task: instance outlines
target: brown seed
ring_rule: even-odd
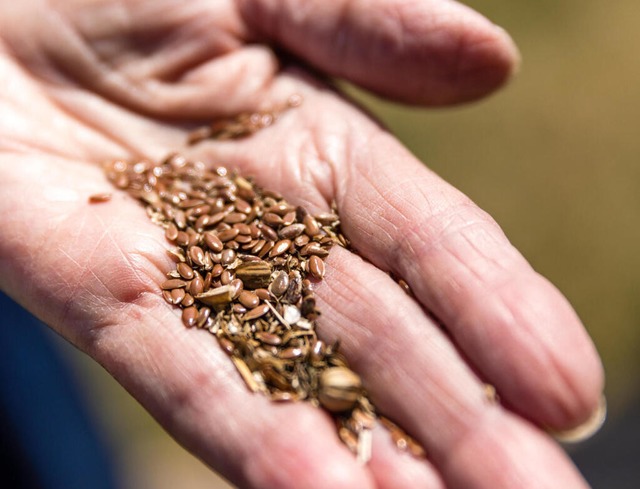
[[[228,265],[232,263],[235,259],[236,257],[236,253],[234,250],[230,249],[224,249],[226,250],[222,251],[221,258],[221,264],[224,265]]]
[[[177,210],[174,216],[174,221],[176,225],[179,229],[183,229],[186,227],[187,223],[186,216],[184,212],[180,210]]]
[[[193,297],[190,293],[186,293],[185,296],[182,301],[181,305],[184,307],[188,307],[194,304],[195,301]]]
[[[269,310],[269,306],[266,304],[262,304],[250,310],[243,316],[242,321],[250,321],[261,317],[266,314]]]
[[[282,221],[282,217],[276,214],[272,213],[267,213],[263,215],[263,222],[270,226],[277,227],[281,225],[283,220]]]
[[[204,288],[204,283],[202,278],[198,275],[189,283],[188,291],[192,296],[196,297],[203,292]]]
[[[291,244],[291,240],[287,239],[285,239],[276,243],[270,251],[269,254],[270,257],[273,257],[281,255],[286,251],[288,250]]]
[[[308,272],[313,276],[318,279],[323,279],[325,272],[325,266],[323,260],[316,255],[312,255],[309,259],[307,263],[308,268]]]
[[[175,241],[178,245],[183,246],[187,246],[189,243],[190,237],[187,233],[183,231],[179,231]]]
[[[235,346],[232,341],[226,338],[222,337],[218,339],[220,345],[225,352],[230,355],[235,351]]]
[[[283,239],[293,239],[301,235],[305,230],[305,224],[297,223],[286,226],[282,228],[278,231],[278,236]]]
[[[308,244],[310,240],[309,236],[305,234],[302,234],[294,239],[294,243],[297,247],[301,248]]]
[[[294,211],[290,211],[285,214],[282,219],[282,225],[284,226],[288,226],[294,223],[296,218],[296,212]]]
[[[273,228],[268,225],[264,223],[260,223],[259,226],[263,236],[269,241],[277,241],[278,237],[277,233]]]
[[[166,302],[173,305],[173,299],[171,294],[171,290],[162,290],[162,295]],[[177,289],[172,289],[172,290],[176,290]]]
[[[289,285],[289,277],[287,273],[283,271],[280,271],[275,274],[275,276],[273,280],[269,286],[269,290],[274,296],[279,297],[284,294],[287,290]]]
[[[208,307],[202,307],[199,311],[197,319],[197,323],[198,327],[203,327],[209,318],[211,313],[211,309]]]
[[[270,293],[267,289],[262,288],[258,288],[254,291],[259,298],[264,301],[267,301],[272,299],[272,297]]]
[[[211,275],[215,278],[219,277],[223,272],[224,270],[223,266],[219,264],[216,264],[213,268],[211,272]]]
[[[183,309],[182,316],[182,320],[186,327],[193,327],[196,323],[198,316],[198,309],[194,306]]]
[[[165,230],[165,236],[167,240],[174,242],[178,236],[179,231],[178,230],[178,229],[174,223],[169,223],[169,224]]]
[[[93,194],[89,196],[89,203],[102,203],[110,201],[112,198],[112,194],[107,192],[103,193],[99,193]]]
[[[218,238],[223,242],[231,241],[232,240],[239,234],[239,230],[235,228],[231,228],[225,230],[218,233]]]
[[[239,279],[234,279],[229,282],[229,286],[232,288],[233,296],[233,300],[238,299],[239,295],[243,292],[243,282]]]
[[[260,252],[256,254],[261,258],[264,258],[271,250],[274,247],[275,243],[274,241],[267,241],[260,251]]]
[[[210,216],[205,214],[206,215],[201,215],[197,220],[195,224],[195,228],[200,232],[204,230],[204,228],[208,226],[210,222],[211,221]]]
[[[199,266],[204,266],[205,262],[205,255],[203,250],[198,246],[192,246],[188,252],[189,257],[192,261],[194,263]]]
[[[339,216],[333,213],[322,213],[315,216],[316,221],[323,225],[332,225],[339,220]]]
[[[184,281],[179,279],[169,279],[162,284],[161,287],[164,290],[171,290],[177,288],[182,288],[186,287],[187,283],[187,282]]]
[[[216,253],[222,252],[224,246],[222,241],[213,232],[207,232],[203,234],[205,243],[210,250]]]
[[[186,280],[190,280],[193,279],[194,275],[193,269],[187,264],[185,263],[178,263],[176,268],[181,277]]]
[[[320,227],[318,223],[314,217],[309,214],[303,218],[303,223],[305,227],[305,232],[308,236],[313,237],[320,233]]]
[[[176,288],[178,289],[173,289],[171,290],[171,294],[172,304],[177,305],[181,303],[184,298],[186,294],[184,289],[182,288]]]
[[[254,335],[258,340],[269,345],[276,346],[280,345],[282,342],[282,338],[276,334],[269,333],[265,332],[259,332]]]
[[[280,351],[278,354],[278,357],[284,359],[289,360],[301,357],[305,353],[304,349],[299,347],[290,347]]]
[[[220,278],[220,282],[224,285],[226,285],[230,284],[233,279],[233,273],[229,270],[224,270],[221,275]]]
[[[300,252],[301,256],[316,255],[321,257],[325,257],[328,255],[328,251],[324,249],[321,245],[315,242],[310,242],[301,249]]]
[[[238,212],[242,213],[247,214],[251,212],[252,206],[246,200],[239,198],[237,198],[235,202],[235,208]]]
[[[243,213],[239,212],[231,212],[224,218],[224,222],[228,223],[229,224],[241,223],[245,221],[247,217],[247,215]]]
[[[247,312],[247,308],[242,305],[243,304],[238,303],[234,303],[232,307],[232,311],[236,314],[240,314],[239,315],[243,314]]]
[[[247,244],[253,241],[250,235],[246,234],[245,235],[241,234],[240,234],[235,238],[235,242],[239,243],[240,244]]]
[[[253,292],[247,290],[243,290],[239,295],[238,299],[242,305],[249,309],[251,309],[259,305],[260,301],[259,297]]]

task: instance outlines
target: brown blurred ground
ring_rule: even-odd
[[[615,425],[638,396],[640,363],[639,293],[640,287],[640,58],[640,3],[636,0],[599,1],[593,0],[475,0],[466,2],[509,30],[519,45],[524,61],[520,74],[507,89],[481,103],[454,109],[429,111],[396,107],[366,97],[362,98],[416,154],[432,168],[467,193],[498,220],[512,241],[542,274],[551,279],[570,299],[593,337],[605,363],[611,424]],[[127,488],[218,488],[215,478],[203,465],[180,449],[108,376],[85,359],[77,358],[91,398],[113,438]]]

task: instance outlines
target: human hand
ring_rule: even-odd
[[[585,485],[564,455],[536,425],[563,430],[583,422],[597,406],[603,384],[599,360],[577,317],[559,293],[528,266],[488,215],[414,159],[393,137],[303,68],[293,64],[282,70],[265,41],[293,53],[323,73],[346,78],[388,97],[417,104],[438,105],[474,99],[498,87],[511,73],[517,54],[506,34],[464,7],[445,1],[324,2],[320,1],[79,1],[48,2],[26,1],[0,7],[0,75],[4,89],[0,96],[0,176],[2,180],[0,256],[0,286],[113,374],[184,446],[241,487],[344,487],[579,488]],[[161,158],[174,150],[214,163],[235,166],[266,188],[275,189],[313,212],[326,210],[331,199],[338,203],[344,230],[363,259],[336,247],[327,260],[327,275],[316,291],[323,314],[319,327],[327,340],[339,338],[353,369],[360,373],[376,406],[425,445],[429,460],[418,460],[397,452],[383,430],[374,432],[374,458],[363,468],[340,443],[325,413],[306,404],[276,404],[248,392],[226,356],[206,333],[186,329],[157,291],[171,265],[162,230],[151,223],[138,203],[120,193],[106,205],[88,205],[87,196],[110,189],[99,166],[103,160],[122,157]],[[185,135],[195,122],[280,103],[293,94],[302,94],[303,106],[285,113],[276,124],[245,140],[184,147]],[[389,270],[409,282],[419,303],[406,296],[387,274]],[[486,402],[483,381],[495,384],[503,405]]]

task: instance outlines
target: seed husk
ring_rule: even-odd
[[[332,367],[323,371],[320,377],[319,401],[326,409],[332,412],[343,412],[352,409],[355,405],[361,394],[362,390],[362,383],[360,377],[351,370],[344,367]]]
[[[269,282],[272,271],[272,266],[267,262],[262,260],[258,261],[245,261],[238,265],[235,270],[236,276],[243,281],[245,288],[254,289],[265,287],[269,285]]]
[[[233,299],[235,291],[233,287],[229,285],[225,285],[212,289],[197,295],[195,295],[195,299],[209,306],[222,306],[230,303]]]

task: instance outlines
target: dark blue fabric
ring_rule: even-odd
[[[2,446],[0,450],[0,488],[79,489],[112,489],[117,487],[114,469],[107,449],[83,402],[82,396],[54,344],[52,334],[46,327],[5,295],[0,293],[0,434]]]

